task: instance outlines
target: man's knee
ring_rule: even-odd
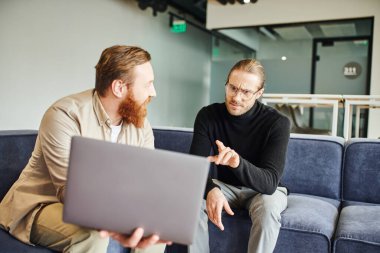
[[[101,238],[99,233],[95,230],[89,230],[73,224],[64,223],[62,219],[63,207],[62,203],[55,203],[46,206],[40,210],[36,216],[32,227],[31,236],[31,242],[57,251],[71,252],[73,247],[75,246],[80,249],[96,249],[90,252],[105,252],[108,245],[108,239]]]
[[[278,196],[269,195],[263,194],[257,194],[253,199],[249,207],[249,213],[251,218],[254,223],[264,225],[274,223],[281,224],[281,212],[286,208],[286,195],[280,197],[285,199],[278,200]]]
[[[208,216],[206,206],[206,202],[204,199],[202,202],[201,211],[200,209],[199,225],[202,229],[203,230],[208,230]]]
[[[82,229],[78,229],[75,233],[70,236],[70,238],[71,242],[66,246],[64,252],[99,252],[106,252],[109,242],[109,238],[103,238],[101,237],[99,232],[95,230]],[[72,250],[75,248],[77,250]]]

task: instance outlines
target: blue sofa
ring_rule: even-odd
[[[346,142],[341,138],[337,137],[302,135],[292,135],[289,144],[285,172],[282,181],[289,189],[288,208],[282,213],[282,226],[276,247],[274,252],[335,252],[339,253],[348,252],[380,252],[380,140],[358,139],[353,139]],[[0,200],[16,179],[28,160],[33,149],[37,131],[0,131]],[[249,232],[251,223],[246,210],[235,210],[235,216],[223,215],[223,222],[225,226],[225,231],[221,232],[210,222],[210,244],[211,252],[219,253],[228,252],[246,252]],[[167,129],[154,129],[155,141],[156,148],[188,153],[192,137],[192,132],[183,130]],[[29,246],[18,241],[4,231],[0,229],[0,253],[7,252],[53,252],[42,248]],[[187,253],[185,246],[174,244],[166,249],[166,253]],[[111,242],[107,252],[129,252],[115,242]],[[216,171],[212,168],[211,173],[217,175]]]

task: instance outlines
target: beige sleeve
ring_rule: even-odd
[[[56,189],[57,198],[63,203],[64,197],[65,187],[70,149],[72,136],[76,135],[80,135],[78,124],[67,112],[59,108],[51,107],[45,114],[42,120],[39,132],[42,152],[47,167],[52,181]]]

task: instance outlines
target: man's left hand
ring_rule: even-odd
[[[229,147],[225,147],[223,143],[221,141],[217,140],[216,141],[216,145],[218,146],[218,150],[219,154],[214,156],[209,156],[208,159],[210,162],[214,162],[217,165],[224,165],[229,166],[233,168],[237,168],[240,162],[240,158],[238,154],[232,149]]]

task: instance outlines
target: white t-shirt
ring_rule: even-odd
[[[122,121],[118,126],[111,125],[110,128],[111,126],[111,141],[115,143],[117,142],[117,139],[121,130],[122,125]]]

